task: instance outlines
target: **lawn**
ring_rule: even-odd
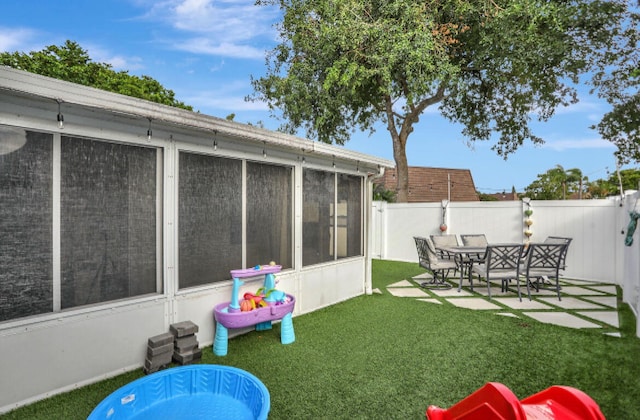
[[[202,363],[230,365],[244,369],[259,377],[269,390],[271,397],[270,419],[342,418],[347,419],[424,419],[425,408],[431,404],[447,408],[491,380],[503,383],[521,399],[555,384],[568,385],[584,391],[598,403],[607,419],[640,419],[640,340],[635,335],[635,320],[628,306],[620,304],[622,338],[608,336],[594,331],[570,329],[523,319],[497,316],[490,312],[461,309],[448,304],[438,305],[424,303],[415,299],[395,297],[386,292],[385,286],[424,272],[416,263],[373,261],[374,286],[383,293],[357,297],[321,310],[294,318],[296,342],[287,346],[279,343],[279,323],[271,331],[253,332],[230,340],[228,356],[215,357],[210,347],[204,348]],[[84,419],[105,396],[119,387],[143,375],[141,369],[27,406],[4,415],[1,419]]]

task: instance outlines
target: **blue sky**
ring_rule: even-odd
[[[117,70],[126,70],[135,75],[148,75],[175,92],[177,98],[205,114],[222,117],[235,113],[235,121],[256,123],[260,120],[266,128],[276,129],[280,122],[271,118],[264,104],[243,101],[252,91],[249,78],[262,76],[265,71],[265,52],[276,44],[277,36],[272,26],[280,17],[276,8],[254,6],[254,0],[102,0],[98,1],[72,0],[58,1],[30,0],[25,2],[4,1],[0,21],[0,51],[38,51],[49,45],[61,45],[68,39],[80,43],[94,61],[110,63]],[[491,150],[493,141],[470,143],[462,136],[460,128],[440,117],[436,108],[430,109],[423,116],[408,141],[407,154],[410,165],[470,169],[477,189],[486,193],[510,191],[513,185],[519,192],[549,169],[561,164],[565,169],[578,168],[591,180],[608,177],[608,172],[615,171],[614,146],[600,138],[596,131],[589,129],[609,108],[606,103],[588,94],[587,86],[579,87],[580,103],[559,110],[550,122],[533,124],[534,132],[547,142],[544,146],[524,145],[505,161]],[[393,160],[391,140],[384,128],[374,134],[358,133],[346,144],[346,148]]]

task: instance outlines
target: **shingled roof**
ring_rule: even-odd
[[[439,202],[444,199],[449,199],[452,201],[479,201],[479,199],[470,170],[466,169],[434,168],[430,167],[409,167],[409,183],[408,202]],[[384,176],[375,183],[381,184],[385,190],[396,191],[396,168],[390,168],[385,171]],[[450,199],[449,196],[449,182],[450,184]]]

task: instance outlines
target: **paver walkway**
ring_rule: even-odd
[[[494,311],[497,315],[517,317],[574,328],[584,328],[597,329],[606,334],[620,337],[617,301],[617,289],[614,284],[590,282],[581,280],[560,279],[562,300],[558,300],[555,290],[542,289],[538,292],[532,289],[532,301],[527,300],[526,287],[521,285],[523,300],[519,301],[515,285],[511,285],[507,292],[501,292],[500,287],[491,287],[492,300],[488,299],[487,283],[474,281],[473,293],[465,280],[461,292],[457,291],[458,279],[450,278],[446,280],[454,287],[446,290],[423,288],[420,284],[431,279],[430,274],[426,273],[409,280],[405,280],[389,285],[386,290],[396,297],[411,298],[434,304],[451,304],[461,308]]]

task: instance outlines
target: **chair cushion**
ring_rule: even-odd
[[[480,264],[476,265],[473,265],[472,270],[474,272],[478,274],[483,277],[486,277],[486,264]]]
[[[433,262],[430,264],[432,270],[436,270],[453,269],[457,267],[457,265],[454,261],[448,260],[438,260],[437,262]]]
[[[514,279],[517,277],[518,273],[513,269],[491,269],[488,275],[489,279]]]
[[[486,278],[487,276],[491,279],[507,279],[516,278],[518,274],[515,269],[491,269],[489,273],[487,273],[486,264],[473,265],[472,271],[478,274],[482,277]]]
[[[467,236],[464,238],[465,246],[476,247],[483,247],[487,246],[487,241],[485,237],[483,236]]]
[[[532,277],[537,277],[548,276],[555,277],[556,273],[556,272],[555,268],[536,268],[534,269],[530,269],[529,272],[529,276]]]

